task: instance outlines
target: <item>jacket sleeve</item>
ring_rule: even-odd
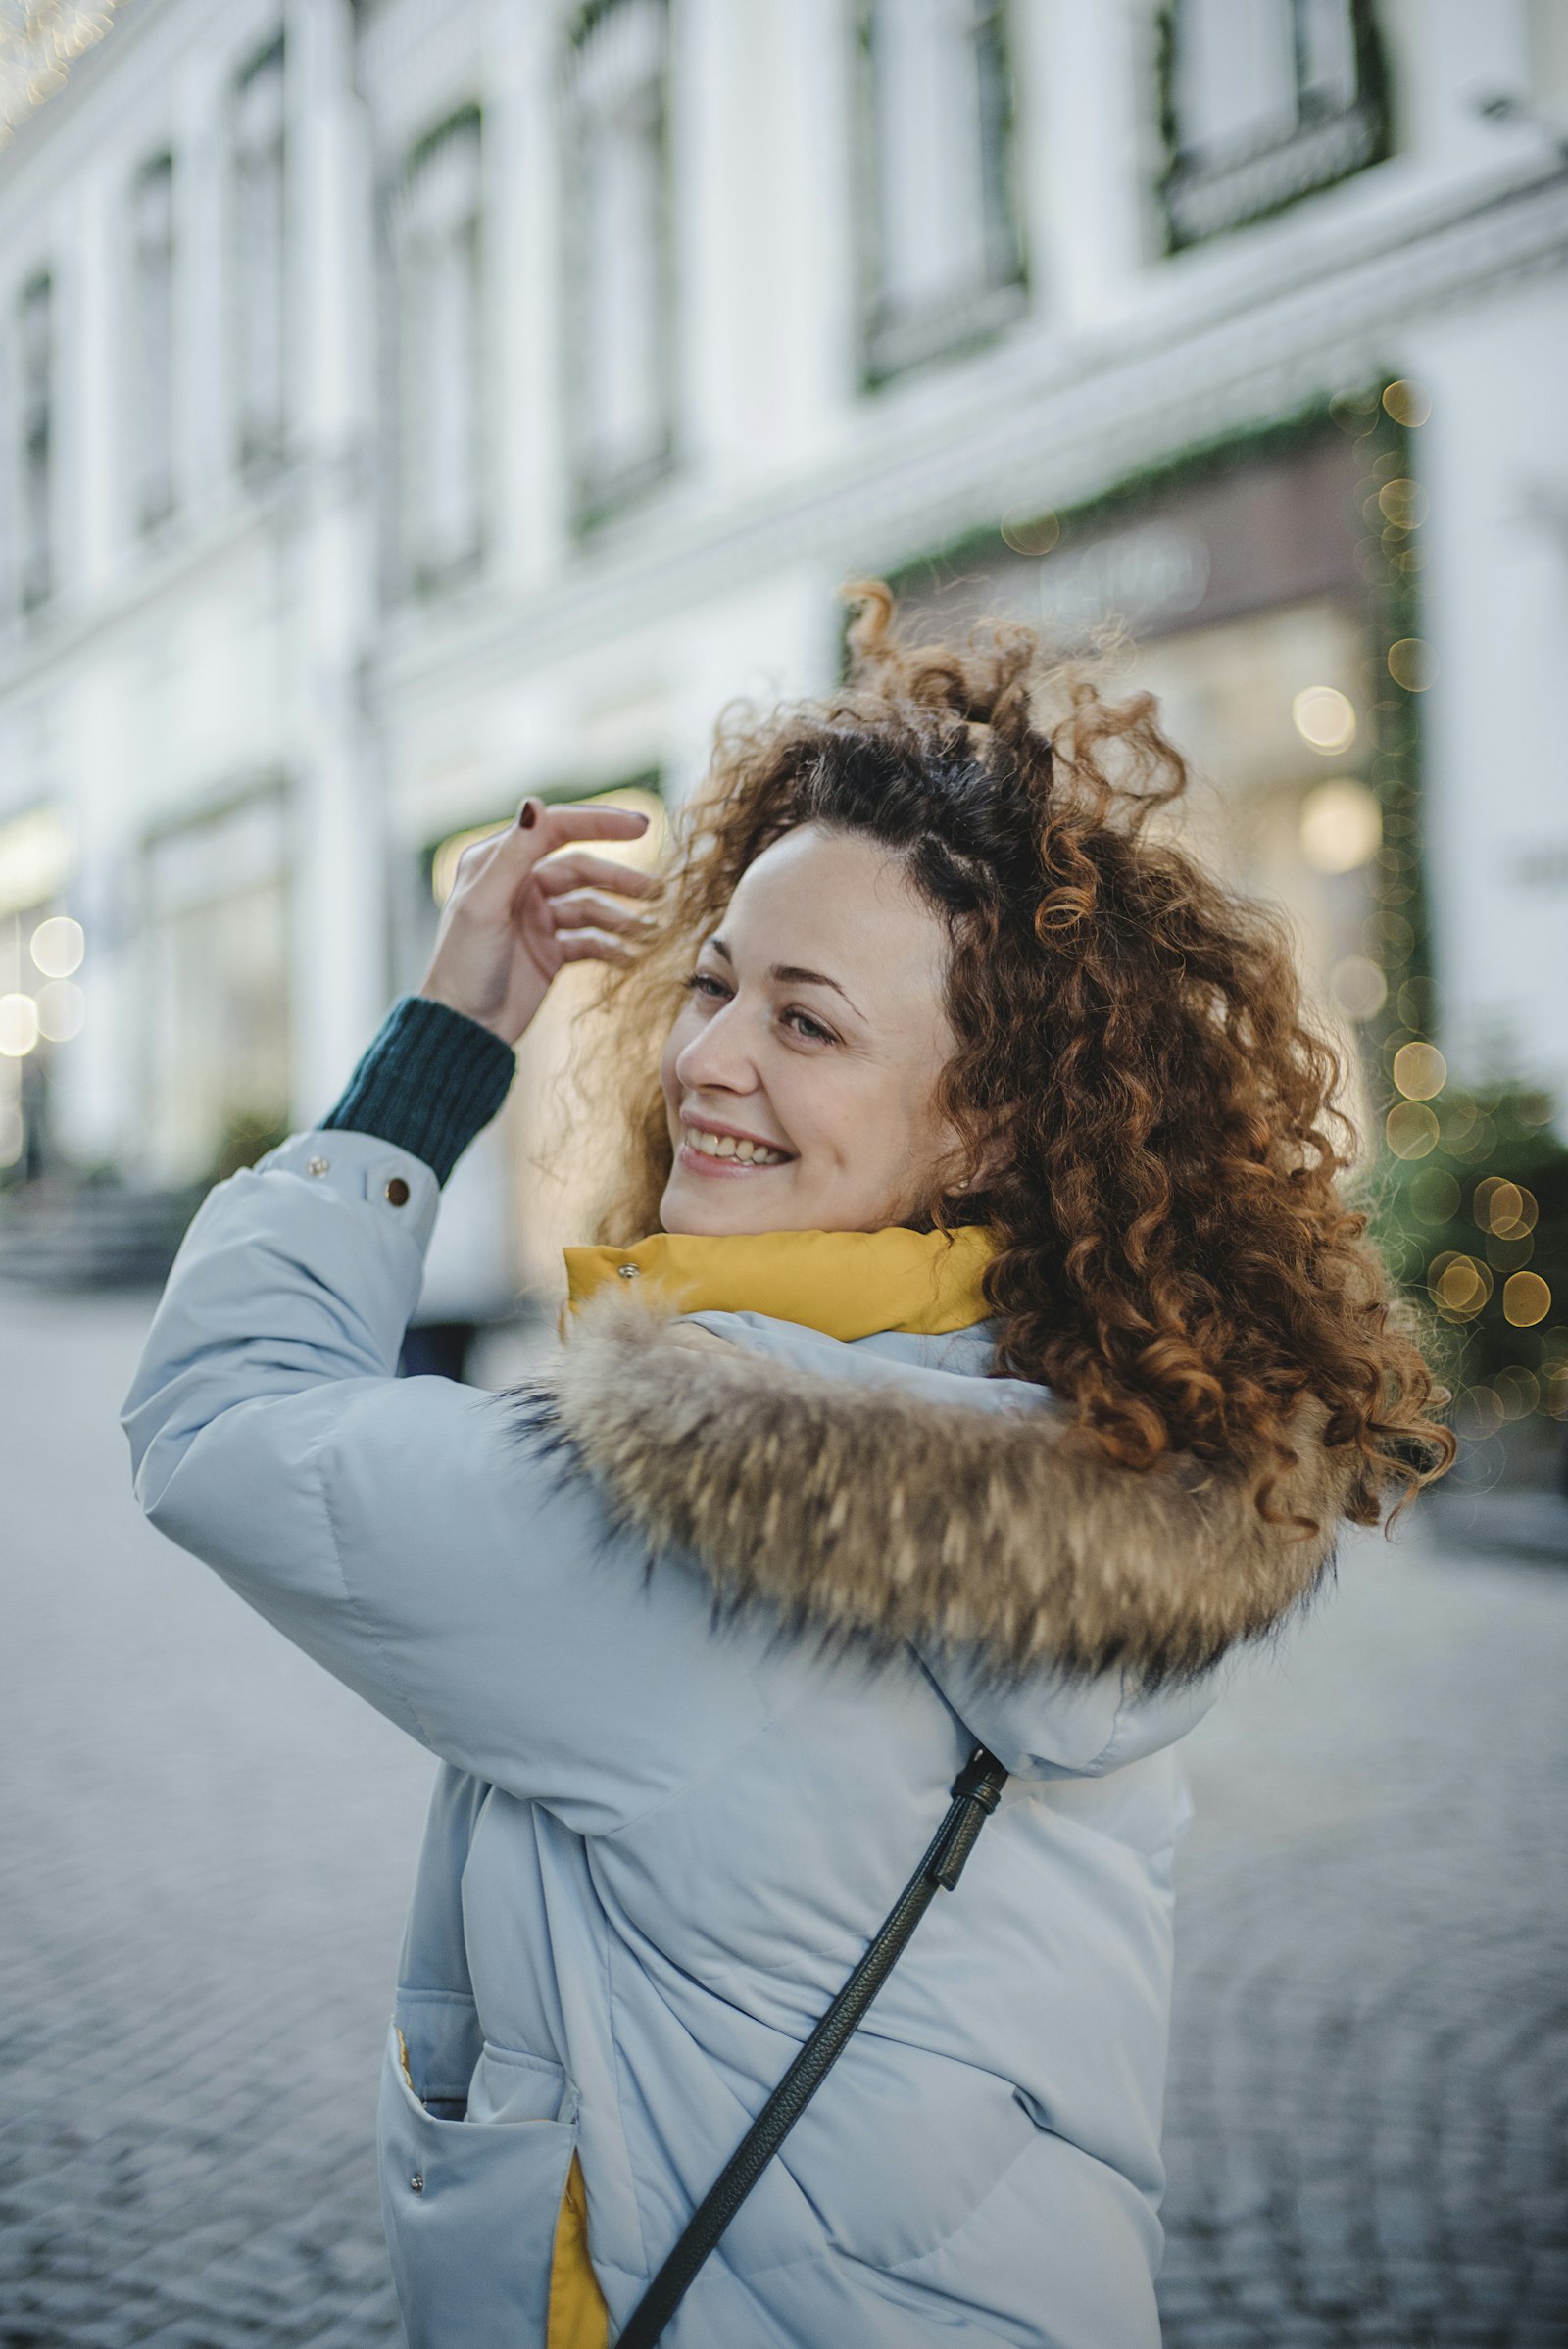
[[[284,1635],[440,1756],[524,1798],[547,1801],[579,1833],[613,1828],[680,1788],[763,1725],[759,1686],[741,1646],[714,1650],[697,1579],[677,1571],[648,1579],[628,1545],[613,1541],[594,1491],[519,1429],[507,1399],[442,1380],[394,1377],[437,1205],[437,1178],[420,1158],[369,1134],[339,1130],[305,1134],[218,1189],[200,1210],[175,1262],[123,1412],[140,1503],[156,1526],[206,1561]]]

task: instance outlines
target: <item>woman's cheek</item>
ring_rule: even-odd
[[[661,1079],[672,1120],[677,1110],[682,1090],[677,1074],[677,1063],[694,1024],[691,1003],[687,1001],[677,1014],[666,1037],[661,1058]]]

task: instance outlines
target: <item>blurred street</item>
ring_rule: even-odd
[[[11,2349],[119,2349],[131,2343],[392,2349],[400,2338],[382,2249],[370,2149],[377,2058],[426,1786],[428,1759],[282,1643],[136,1517],[115,1416],[147,1316],[144,1301],[5,1297],[0,1309],[3,1641],[0,1645],[0,1982],[5,2092],[0,2129],[0,2344]],[[1556,2349],[1568,2336],[1568,1989],[1560,1957],[1568,1937],[1568,1579],[1559,1571],[1361,1541],[1345,1557],[1340,1592],[1288,1653],[1256,1662],[1188,1746],[1198,1818],[1184,1850],[1177,2027],[1168,2131],[1170,2243],[1162,2292],[1170,2349],[1326,2349],[1332,2344]]]

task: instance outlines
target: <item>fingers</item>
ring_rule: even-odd
[[[636,840],[648,829],[649,817],[637,811],[601,805],[570,803],[548,806],[533,798],[523,801],[515,828],[532,837],[527,844],[541,856],[573,840]],[[523,817],[532,809],[535,817],[531,825],[524,824]]]
[[[628,941],[599,928],[584,928],[557,933],[557,943],[564,962],[599,961],[613,964],[624,964],[631,959],[633,949]]]
[[[535,872],[536,885],[549,897],[558,897],[585,887],[607,890],[620,896],[649,897],[662,886],[658,876],[582,850],[566,850],[551,856]]]
[[[552,900],[550,913],[557,934],[597,928],[626,938],[643,938],[652,927],[652,916],[645,911],[595,890],[581,890]]]

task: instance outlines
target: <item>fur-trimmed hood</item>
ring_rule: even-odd
[[[1349,1463],[1327,1452],[1304,1413],[1296,1467],[1276,1489],[1269,1522],[1257,1512],[1252,1482],[1186,1461],[1147,1475],[1113,1465],[1076,1440],[1057,1410],[1018,1387],[978,1380],[941,1380],[957,1399],[938,1399],[896,1377],[850,1381],[743,1346],[697,1340],[693,1328],[609,1294],[581,1312],[540,1396],[558,1433],[608,1491],[614,1519],[656,1550],[674,1547],[701,1563],[722,1610],[761,1602],[791,1627],[838,1642],[969,1654],[1000,1680],[1016,1682],[1043,1669],[1083,1679],[1121,1667],[1146,1690],[1192,1678],[1239,1643],[1263,1637],[1308,1597],[1329,1566],[1351,1476]],[[860,1350],[817,1340],[824,1360]]]

